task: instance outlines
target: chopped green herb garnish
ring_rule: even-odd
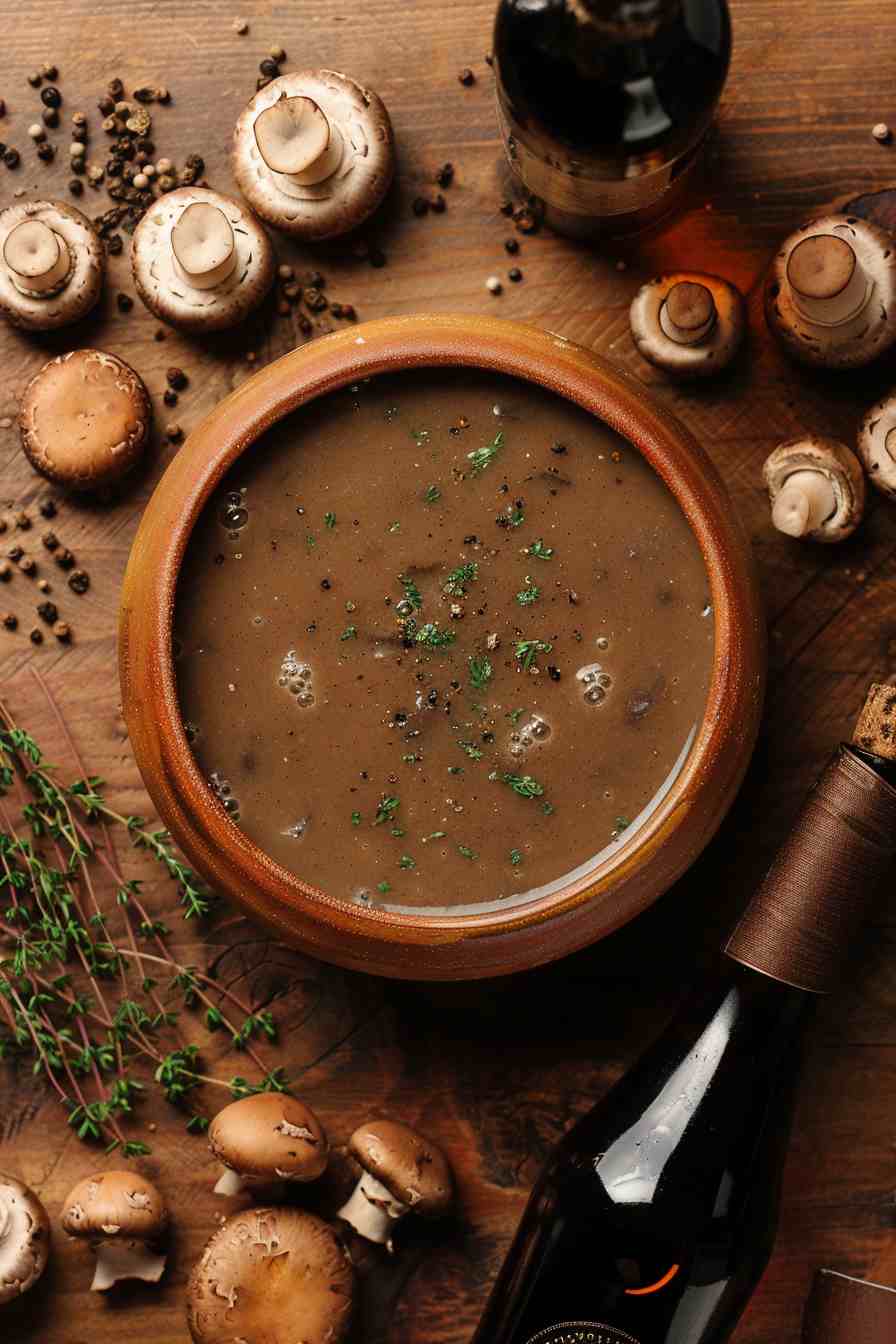
[[[464,772],[463,767],[454,765],[448,767],[448,772],[453,775],[462,775]]]
[[[407,870],[413,870],[416,866],[416,861],[410,855],[404,854],[399,858],[399,868]]]
[[[520,850],[516,848],[512,848],[509,855],[510,863],[514,866],[518,866],[522,861],[522,854]]]
[[[515,793],[524,798],[532,798],[542,796],[544,792],[543,786],[530,775],[519,775],[506,772],[502,773],[494,772],[488,777],[493,780],[497,780],[510,786]]]
[[[549,815],[553,814],[555,810],[553,804],[546,800],[542,805],[542,810],[545,815]]]
[[[377,890],[382,894],[386,894],[391,891],[391,884],[385,880],[377,884]]]
[[[336,515],[331,512],[326,512],[324,515],[324,520],[325,526],[329,529],[333,529],[336,525]]]
[[[448,595],[458,597],[466,595],[466,585],[476,580],[478,576],[478,562],[471,562],[460,566],[449,572],[442,589]]]
[[[490,465],[504,445],[505,439],[503,431],[499,430],[491,443],[467,453],[474,475],[478,475]]]
[[[353,625],[348,625],[340,636],[340,642],[349,640],[357,637],[357,628]]]
[[[406,575],[400,575],[399,580],[404,590],[405,600],[410,603],[411,607],[416,610],[421,610],[423,603],[422,595],[414,580],[410,577]]]
[[[349,614],[353,612],[357,609],[357,605],[354,601],[348,600],[345,604],[345,611]]]
[[[623,816],[619,816],[615,818],[615,829],[620,832],[624,831],[631,825],[631,821],[627,818]]]
[[[388,529],[389,533],[396,533],[400,531],[401,526],[400,521],[396,520],[390,524]]]
[[[519,527],[525,520],[525,516],[523,508],[519,506],[515,506],[508,516],[508,523],[511,528]]]
[[[492,665],[487,657],[483,655],[473,655],[468,659],[469,667],[469,676],[471,687],[475,690],[482,690],[491,678],[493,673]]]
[[[375,826],[391,821],[400,804],[400,799],[395,796],[384,796],[379,802],[374,820],[372,824]]]
[[[516,595],[516,601],[522,606],[527,606],[533,604],[540,595],[540,590],[538,586],[532,585],[531,587],[518,591]]]
[[[405,831],[400,827],[396,826],[391,829],[390,834],[396,838],[400,838],[405,835]]]
[[[525,712],[524,708],[517,708],[507,713],[506,717],[510,720],[512,726],[516,725]]]
[[[447,833],[443,831],[436,831],[422,837],[422,843],[427,843],[428,841],[445,838]]]
[[[478,858],[478,854],[466,845],[458,845],[457,848],[459,853],[464,857],[470,860],[474,860]]]
[[[351,822],[353,826],[357,826],[361,825],[362,815],[360,811],[355,810],[351,814]]]
[[[443,631],[439,629],[437,623],[429,622],[417,631],[415,637],[417,643],[433,649],[445,647],[454,643],[457,637],[455,632],[449,630]]]
[[[425,503],[430,504],[437,502],[441,497],[441,489],[434,484],[427,487],[423,495],[423,499]]]
[[[524,670],[529,671],[536,663],[537,655],[541,653],[548,653],[552,651],[552,644],[543,640],[537,639],[533,640],[522,640],[517,642],[515,650],[515,656]]]
[[[405,763],[417,763],[420,759],[419,755],[415,753],[410,753],[402,756],[402,761]]]
[[[429,442],[430,436],[430,431],[426,429],[413,429],[409,432],[419,447]]]
[[[314,535],[310,533],[307,533],[305,539],[306,545],[310,548],[314,548],[316,545],[316,539]]]
[[[545,545],[541,538],[538,538],[526,548],[526,554],[533,557],[544,560],[549,560],[553,558],[554,554],[554,548]]]
[[[483,756],[483,752],[471,742],[465,741],[459,741],[458,744],[471,759],[480,760]]]

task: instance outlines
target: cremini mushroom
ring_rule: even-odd
[[[868,411],[861,424],[857,442],[858,452],[872,485],[889,497],[896,498],[896,391],[893,391]]]
[[[218,1112],[210,1126],[208,1134],[211,1151],[225,1169],[215,1187],[215,1194],[234,1195],[247,1186],[269,1186],[280,1181],[309,1182],[320,1176],[327,1166],[328,1148],[325,1132],[314,1112],[300,1100],[281,1093],[260,1093],[233,1102]]]
[[[48,1260],[50,1245],[50,1224],[46,1210],[37,1195],[27,1186],[13,1177],[0,1173],[0,1305],[7,1303],[31,1288],[43,1274]]]
[[[339,1211],[338,1215],[369,1241],[386,1245],[391,1249],[393,1229],[398,1220],[410,1211],[425,1216],[437,1216],[446,1212],[453,1200],[453,1179],[448,1161],[440,1148],[406,1125],[391,1120],[379,1120],[366,1123],[354,1131],[349,1141],[349,1151],[361,1166],[362,1173],[350,1198]]]
[[[845,445],[834,439],[809,435],[780,444],[765,461],[764,476],[770,499],[774,527],[788,536],[827,543],[840,542],[855,530],[863,516],[866,496],[865,479],[858,459]]]
[[[251,1207],[226,1219],[211,1237],[192,1272],[187,1289],[187,1322],[194,1344],[330,1344],[341,1344],[349,1329],[353,1300],[353,1268],[333,1228],[318,1217],[291,1207]]]
[[[351,231],[369,217],[381,202],[394,176],[394,137],[388,113],[379,97],[344,74],[328,70],[305,70],[277,77],[256,94],[240,116],[235,129],[233,155],[234,172],[240,189],[254,211],[271,226],[311,241],[335,237]]]
[[[805,225],[785,240],[770,268],[765,291],[765,308],[768,325],[790,354],[802,363],[833,368],[853,368],[868,364],[896,343],[896,252],[892,237],[870,222],[856,216],[829,215]]]
[[[70,1236],[87,1241],[96,1253],[95,1274],[90,1288],[94,1291],[106,1291],[120,1280],[135,1279],[157,1283],[165,1269],[166,1257],[158,1246],[167,1227],[168,1215],[161,1193],[147,1178],[130,1171],[114,1170],[89,1176],[77,1184],[65,1200],[61,1219],[63,1228]]]
[[[97,230],[85,215],[66,203],[54,199],[10,205],[0,213],[0,308],[13,325],[31,331],[56,329],[83,318],[96,304],[101,294],[106,268],[106,254]]]
[[[146,306],[161,320],[186,331],[208,331],[229,328],[241,322],[259,306],[271,288],[276,272],[275,256],[265,230],[243,205],[210,189],[195,186],[181,188],[160,197],[144,215],[132,238],[131,265],[137,291]]]
[[[43,366],[27,385],[20,409],[19,424],[24,451],[36,472],[75,491],[88,491],[108,487],[126,474],[142,456],[151,426],[151,405],[145,386],[134,370],[118,357],[95,349],[82,349],[58,356]]]
[[[731,362],[741,345],[745,329],[745,307],[742,295],[731,283],[717,276],[699,273],[680,272],[663,276],[647,283],[638,291],[630,306],[630,322],[633,339],[641,355],[650,363],[681,379],[706,377],[723,369]]]

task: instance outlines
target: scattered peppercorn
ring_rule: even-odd
[[[43,641],[43,632],[38,628],[33,628],[30,632],[29,636],[30,640],[33,644],[41,644]]]
[[[504,245],[506,252],[512,255],[516,255],[519,251],[520,247],[519,241],[515,238],[511,237],[505,240]]]
[[[64,570],[71,569],[75,563],[75,556],[68,548],[60,547],[54,556],[55,563]]]
[[[29,530],[32,525],[32,521],[29,515],[24,511],[19,511],[15,516],[14,520],[17,528],[21,530]]]
[[[58,619],[58,610],[55,604],[51,601],[46,601],[39,604],[36,609],[39,616],[46,624],[54,624]]]
[[[65,622],[60,620],[53,624],[52,632],[60,642],[68,642],[71,638],[71,630],[69,625]]]
[[[331,581],[327,578],[323,578],[320,583],[320,587],[325,591],[329,591],[332,586]]]
[[[269,49],[268,56],[279,64],[286,60],[286,51],[282,46],[274,45]]]
[[[561,679],[561,673],[558,667],[554,665],[549,665],[547,669],[550,679],[556,682]]]
[[[55,129],[59,124],[59,116],[58,112],[55,108],[47,107],[42,110],[41,116],[43,124],[48,128]]]
[[[23,555],[18,562],[19,569],[28,576],[33,576],[37,568],[35,560],[30,555]]]
[[[166,377],[169,387],[177,391],[183,390],[188,384],[188,378],[185,372],[178,367],[172,366],[167,369]]]
[[[55,148],[50,142],[45,142],[37,145],[37,157],[44,162],[51,162],[55,156]]]
[[[447,162],[440,167],[435,176],[435,182],[441,188],[445,189],[452,185],[454,178],[454,167],[452,163]]]
[[[84,183],[78,178],[72,178],[68,184],[68,189],[71,194],[77,197],[82,196],[84,191]]]
[[[54,81],[58,78],[59,71],[57,66],[52,63],[45,63],[41,68],[40,72],[43,78]]]
[[[119,293],[116,298],[117,307],[121,313],[127,313],[132,310],[134,302],[132,298],[125,293]]]
[[[48,107],[57,108],[62,104],[62,97],[58,89],[52,85],[43,87],[40,94],[42,103]]]
[[[119,100],[123,97],[124,91],[124,85],[121,79],[116,77],[110,80],[107,86],[107,95],[115,101]]]
[[[499,209],[501,214],[508,217],[513,215],[514,209],[514,204],[512,200],[505,198],[500,204]]]
[[[58,511],[57,505],[54,500],[51,498],[42,501],[39,507],[39,511],[43,517],[49,519],[55,517]]]
[[[183,437],[183,431],[181,426],[175,423],[171,423],[166,426],[166,436],[169,442],[174,443],[178,443],[182,441]]]
[[[6,629],[12,631],[16,630],[18,626],[18,619],[14,613],[6,613],[3,617],[3,624]]]
[[[68,579],[68,584],[71,590],[79,595],[83,595],[88,589],[90,585],[89,575],[83,569],[75,569],[70,575]]]
[[[0,581],[5,582],[10,582],[12,575],[12,566],[8,560],[0,561]]]
[[[516,283],[520,282],[523,278],[523,274],[520,268],[516,267],[512,267],[508,272],[508,277],[511,282]]]
[[[109,117],[114,111],[115,101],[110,95],[105,95],[97,102],[98,109],[104,117]]]
[[[20,164],[20,154],[14,147],[9,147],[4,150],[3,159],[6,166],[11,169],[15,169]]]
[[[39,71],[34,71],[27,75],[27,83],[33,87],[37,87],[41,85],[42,81],[42,77]]]
[[[271,57],[264,57],[259,64],[259,72],[263,75],[273,78],[280,74],[279,63]]]
[[[163,399],[166,406],[173,407],[178,403],[178,394],[171,388],[166,388],[163,395]]]
[[[315,286],[308,286],[303,291],[303,299],[306,306],[311,312],[319,312],[323,310],[327,307],[327,300],[321,289]]]
[[[501,294],[503,287],[498,277],[493,275],[487,278],[486,282],[486,288],[492,295],[497,296]]]
[[[20,545],[14,545],[7,550],[7,555],[10,560],[14,562],[18,562],[24,554],[24,548]]]
[[[417,196],[412,203],[412,213],[417,217],[423,217],[429,212],[429,201],[421,196]]]
[[[475,81],[475,76],[473,70],[466,66],[465,68],[461,69],[458,75],[458,80],[463,86],[468,87],[472,85]]]

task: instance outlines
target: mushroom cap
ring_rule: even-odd
[[[287,1180],[310,1181],[321,1175],[327,1165],[328,1147],[324,1131],[314,1112],[300,1100],[281,1093],[269,1092],[246,1097],[231,1103],[218,1112],[210,1125],[208,1135],[211,1151],[223,1164],[244,1176],[261,1181]]]
[[[402,1203],[408,1205],[413,1212],[426,1216],[437,1216],[448,1210],[453,1198],[453,1179],[451,1169],[441,1148],[404,1124],[388,1120],[374,1120],[356,1128],[349,1141],[348,1149],[364,1169],[368,1171]]]
[[[630,321],[632,336],[639,353],[650,363],[681,379],[708,377],[726,367],[734,357],[742,342],[746,325],[744,300],[738,289],[728,281],[718,276],[693,272],[678,272],[661,276],[644,284],[633,299],[630,309]],[[703,326],[710,316],[704,295],[709,294],[715,307],[716,321],[703,339],[693,344],[679,343],[669,337],[661,326],[661,312],[668,297],[674,289],[673,303],[679,304],[676,320],[679,326],[692,322],[694,327]],[[702,322],[696,321],[703,312]]]
[[[353,1296],[353,1272],[351,1263],[333,1229],[320,1218],[292,1207],[252,1207],[228,1217],[210,1239],[190,1276],[187,1292],[187,1322],[194,1344],[298,1344],[341,1344],[350,1326]]]
[[[72,1237],[89,1239],[93,1243],[112,1239],[153,1243],[161,1236],[167,1226],[168,1216],[163,1197],[153,1183],[138,1173],[122,1169],[93,1174],[79,1182],[65,1199],[61,1219],[63,1229]]]
[[[46,1210],[37,1195],[27,1186],[13,1177],[0,1173],[0,1305],[4,1304],[30,1289],[42,1275],[48,1261],[50,1245],[50,1223]]]
[[[768,325],[790,355],[804,364],[832,368],[858,368],[871,362],[896,343],[896,248],[891,237],[873,223],[855,216],[829,215],[808,222],[785,240],[770,266],[765,287],[765,309]],[[808,320],[797,306],[788,272],[792,253],[806,241],[820,235],[834,237],[848,244],[867,278],[874,284],[869,299],[852,318],[831,327]],[[845,274],[850,263],[844,248],[832,249],[822,257],[814,246],[797,259],[799,285],[809,285],[801,291],[810,298],[825,299],[840,291],[853,273]]]
[[[305,70],[280,76],[255,95],[238,119],[234,135],[233,166],[237,183],[253,210],[272,226],[310,241],[335,237],[354,230],[379,206],[393,178],[395,160],[394,137],[388,112],[379,97],[344,74],[328,70]],[[309,98],[324,114],[334,135],[340,134],[344,150],[338,170],[320,182],[302,184],[269,169],[256,142],[255,121],[281,99]]]
[[[857,449],[871,484],[884,494],[896,499],[896,389],[869,410],[863,419],[858,434]]]
[[[72,260],[69,277],[61,289],[44,296],[23,294],[15,285],[6,264],[0,264],[0,309],[12,324],[22,329],[33,331],[57,329],[83,318],[95,305],[101,295],[106,269],[106,250],[93,223],[81,212],[65,202],[54,200],[41,200],[11,205],[0,212],[0,259],[4,256],[5,245],[10,233],[22,222],[36,220],[47,225],[67,244]]]
[[[821,436],[808,435],[780,444],[767,458],[762,471],[772,505],[788,479],[798,471],[818,471],[830,482],[836,501],[834,514],[808,535],[814,541],[833,543],[843,540],[856,529],[864,513],[866,494],[865,477],[858,459],[848,447],[837,440]]]
[[[137,293],[149,309],[161,320],[185,331],[206,331],[227,329],[241,322],[261,304],[272,286],[276,272],[276,260],[268,235],[255,217],[240,203],[211,189],[196,186],[181,188],[159,197],[143,216],[133,235],[131,246],[131,265]],[[229,275],[211,289],[191,286],[185,273],[178,268],[171,241],[173,229],[192,205],[212,205],[222,212],[232,228],[237,262]]]
[[[151,405],[145,385],[133,369],[116,356],[90,348],[62,354],[45,364],[27,385],[18,418],[24,451],[35,470],[50,479],[75,490],[89,490],[107,486],[122,477],[142,456],[151,425]]]

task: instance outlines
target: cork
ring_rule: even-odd
[[[853,734],[853,744],[883,759],[896,760],[896,687],[875,683],[870,688]]]
[[[855,1278],[830,1270],[822,1269],[816,1273],[803,1320],[802,1344],[892,1344],[896,1337],[896,1289]]]

